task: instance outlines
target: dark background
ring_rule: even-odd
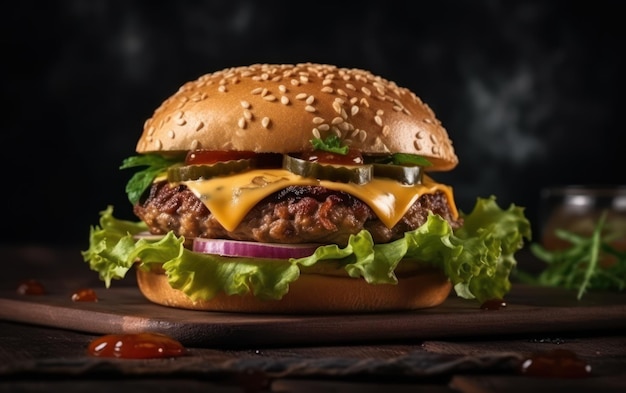
[[[133,218],[123,189],[131,173],[117,170],[124,157],[132,155],[143,124],[157,106],[186,81],[226,67],[263,62],[271,63],[320,62],[367,69],[414,91],[433,108],[452,138],[461,163],[455,170],[435,177],[454,186],[460,209],[469,212],[477,196],[496,195],[502,207],[514,203],[526,207],[528,217],[537,225],[540,188],[558,184],[626,184],[622,144],[616,140],[624,129],[621,120],[624,98],[624,23],[619,2],[598,0],[591,2],[551,1],[318,1],[314,2],[237,0],[223,1],[11,1],[3,5],[3,113],[1,135],[3,179],[2,196],[2,243],[54,244],[86,247],[89,227],[98,223],[98,212],[111,203],[122,218]]]

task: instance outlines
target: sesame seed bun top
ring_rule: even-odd
[[[136,148],[138,153],[193,150],[198,149],[290,153],[311,149],[310,139],[336,134],[348,145],[367,154],[410,153],[427,157],[433,164],[428,170],[450,170],[459,163],[448,134],[430,108],[411,91],[365,70],[342,68],[331,65],[305,63],[296,65],[264,64],[231,68],[208,74],[185,84],[162,104],[146,122]]]

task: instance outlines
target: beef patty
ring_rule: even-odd
[[[449,222],[454,229],[462,226],[462,220],[454,218],[444,193],[440,192],[420,196],[400,221],[393,228],[388,228],[374,213],[371,208],[360,200],[344,192],[331,190],[318,186],[291,186],[264,199],[249,212],[234,231],[227,231],[215,218],[204,204],[184,185],[171,185],[166,182],[159,182],[152,185],[149,191],[139,203],[134,206],[134,213],[147,224],[152,234],[165,234],[171,230],[177,235],[192,238],[196,237],[229,239],[276,243],[333,243],[345,246],[350,235],[365,229],[371,233],[376,243],[386,243],[402,237],[405,232],[418,228],[427,220],[429,211],[439,215]]]

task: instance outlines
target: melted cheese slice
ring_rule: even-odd
[[[337,191],[342,191],[352,195],[367,204],[387,227],[391,228],[398,222],[417,199],[422,195],[441,191],[445,193],[455,218],[458,214],[455,204],[451,187],[434,182],[430,177],[424,176],[422,184],[416,185],[404,185],[394,180],[382,178],[374,178],[369,183],[362,185],[335,182],[302,177],[283,169],[257,169],[225,177],[217,177],[205,180],[182,181],[206,206],[218,221],[226,230],[233,231],[249,211],[264,198],[291,185],[300,186],[313,186],[317,185]]]

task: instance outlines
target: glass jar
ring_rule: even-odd
[[[606,211],[606,220],[604,226],[603,234],[611,236],[612,240],[611,244],[620,251],[626,251],[626,186],[596,186],[581,185],[553,187],[542,190],[540,211],[541,217],[541,243],[548,250],[566,249],[570,244],[556,236],[555,229],[561,229],[584,236],[591,236],[602,214]]]

